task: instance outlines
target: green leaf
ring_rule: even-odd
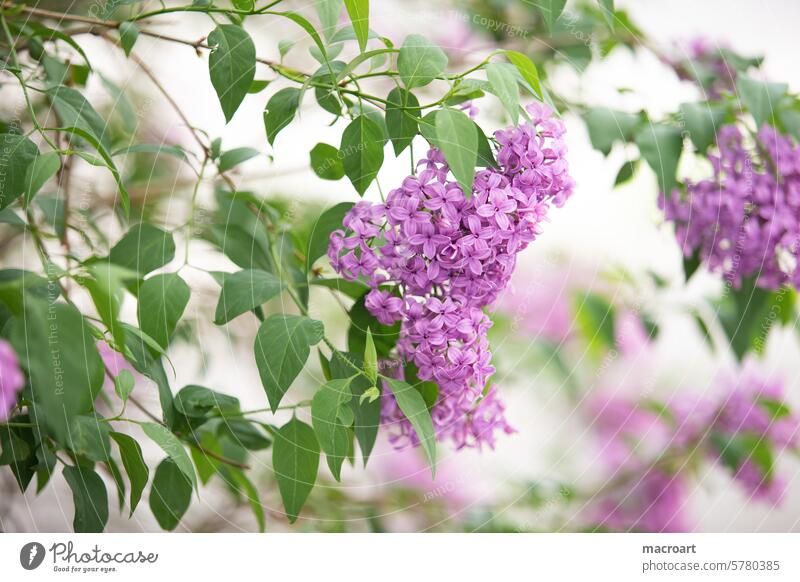
[[[724,303],[719,310],[719,320],[728,338],[734,355],[741,361],[750,349],[757,354],[762,353],[773,325],[778,324],[786,324],[794,320],[796,312],[796,292],[787,286],[774,291],[770,291],[757,286],[753,278],[744,279],[739,288],[730,290]]]
[[[402,82],[407,89],[424,86],[430,83],[436,78],[443,73],[448,63],[448,58],[440,48],[421,35],[414,34],[407,36],[400,50],[397,61],[397,66]]]
[[[467,198],[471,196],[477,158],[478,140],[474,123],[464,112],[454,109],[444,109],[437,112],[436,117],[436,136],[451,171],[456,178]]]
[[[78,466],[66,466],[63,471],[64,477],[72,492],[74,507],[73,529],[77,533],[101,533],[104,529],[108,519],[108,501],[107,492],[104,482],[96,472],[90,468]]]
[[[76,454],[83,456],[93,461],[101,462],[110,459],[109,424],[94,416],[78,415],[70,419],[70,429],[67,446]]]
[[[272,146],[278,133],[290,123],[293,119],[299,106],[302,93],[300,89],[289,87],[280,90],[271,97],[264,112],[264,122],[268,141]]]
[[[21,492],[25,492],[33,477],[37,473],[41,475],[40,468],[39,453],[44,448],[38,445],[39,438],[35,435],[33,428],[23,427],[14,427],[3,425],[0,429],[0,447],[3,451],[0,455],[0,466],[8,465],[18,484]],[[29,415],[20,415],[10,418],[14,422],[29,424],[31,419]],[[41,489],[43,481],[40,476],[37,489]],[[52,463],[44,467],[52,472]],[[49,475],[45,475],[45,479],[49,479]]]
[[[108,258],[110,262],[141,274],[146,274],[168,263],[175,257],[175,243],[171,234],[149,223],[141,223],[130,228],[111,250]]]
[[[373,50],[359,54],[337,73],[333,81],[335,83],[339,83],[345,79],[349,75],[361,64],[367,61],[380,57],[386,59],[385,55],[392,54],[398,51],[393,48],[382,48]]]
[[[378,371],[378,364],[376,348],[372,336],[370,329],[367,328],[366,342],[364,354],[364,370],[368,378],[375,384],[377,383]]]
[[[365,401],[370,404],[375,402],[381,395],[381,391],[375,386],[369,387],[369,389],[362,393],[359,399],[359,405],[363,405]]]
[[[325,255],[329,244],[330,234],[335,230],[343,228],[342,223],[344,217],[350,210],[353,207],[353,203],[347,202],[342,202],[326,209],[319,217],[314,224],[309,236],[306,254],[306,271],[310,271],[317,259]]]
[[[364,465],[365,467],[376,442],[378,430],[380,425],[381,405],[380,399],[371,399],[367,402],[363,401],[363,396],[375,387],[367,377],[362,374],[354,376],[359,368],[363,368],[363,363],[351,353],[336,351],[330,363],[330,370],[332,378],[350,380],[350,388],[353,398],[349,403],[353,414],[353,430],[361,450]],[[378,397],[381,391],[378,387]]]
[[[423,398],[429,410],[431,410],[438,399],[439,393],[439,386],[434,382],[420,380],[418,367],[412,362],[406,362],[403,369],[404,380],[417,390]]]
[[[279,41],[278,46],[279,53],[282,60],[295,45],[295,42],[287,39]]]
[[[74,49],[83,59],[87,67],[91,68],[89,60],[85,52],[78,42],[71,36],[59,30],[52,29],[30,19],[26,23],[26,27],[30,27],[42,40],[60,40],[66,43]]]
[[[269,80],[263,80],[255,79],[251,84],[248,90],[248,94],[255,94],[259,93],[265,89],[269,86],[270,82]]]
[[[0,302],[4,303],[14,315],[21,315],[23,311],[23,302],[28,299],[53,300],[58,298],[52,296],[52,285],[49,280],[31,271],[12,269],[0,269]],[[57,267],[50,265],[47,269],[53,269],[57,272]]]
[[[637,166],[638,166],[639,160],[634,160],[632,161],[628,161],[623,164],[617,174],[615,178],[614,184],[615,186],[619,185],[628,181],[632,178]]]
[[[110,436],[117,444],[120,451],[121,459],[129,480],[131,486],[130,499],[130,511],[129,516],[132,516],[141,498],[142,493],[149,479],[149,470],[144,460],[140,446],[136,440],[126,434],[111,431]]]
[[[783,418],[790,416],[792,413],[791,409],[783,402],[771,398],[763,397],[758,397],[757,400],[758,405],[768,413],[772,422],[774,422]]]
[[[506,110],[509,114],[513,125],[517,124],[519,117],[519,88],[511,65],[503,63],[488,63],[486,67],[487,78],[494,94],[498,97]],[[441,117],[437,113],[437,120]]]
[[[327,180],[338,180],[345,176],[344,168],[341,160],[338,155],[339,151],[336,147],[325,143],[319,143],[310,151],[310,160],[312,169],[319,178]]]
[[[314,86],[315,97],[320,107],[338,117],[342,115],[342,106],[341,96],[335,88],[338,83],[337,78],[339,73],[346,69],[345,63],[338,61],[333,61],[319,68],[306,83]]]
[[[558,19],[563,11],[566,4],[566,0],[540,0],[538,5],[542,13],[548,29],[552,31],[555,23]]]
[[[126,331],[126,347],[132,355],[129,361],[136,371],[153,380],[157,387],[164,422],[169,428],[174,424],[175,412],[173,405],[173,396],[161,358],[154,357],[153,353],[158,354],[160,346],[135,326],[129,326],[123,323]]]
[[[340,481],[341,467],[348,454],[351,439],[348,425],[344,424],[340,418],[344,409],[352,414],[348,405],[352,397],[350,389],[351,379],[334,379],[323,385],[315,394],[311,404],[312,422],[317,439],[326,456],[327,463],[335,479]]]
[[[369,34],[369,0],[345,0],[345,5],[358,41],[361,52],[365,51]]]
[[[57,86],[45,91],[52,103],[59,120],[60,125],[69,128],[75,128],[86,134],[99,144],[98,149],[107,152],[109,143],[108,125],[81,93],[74,89],[63,86]]]
[[[125,291],[124,281],[136,278],[135,273],[110,263],[104,262],[99,262],[87,265],[88,277],[76,278],[84,288],[88,290],[97,311],[101,319],[111,333],[118,345],[125,345],[124,330],[119,317]]]
[[[420,104],[416,97],[409,91],[397,87],[390,92],[387,98],[386,117],[387,131],[392,142],[395,154],[399,156],[405,148],[409,146],[419,130],[419,125],[417,119],[421,114]]]
[[[140,327],[144,333],[153,338],[165,351],[168,347],[173,334],[190,298],[190,288],[180,276],[174,273],[166,273],[156,275],[144,281],[139,288],[137,310]]]
[[[87,414],[92,410],[92,403],[103,385],[104,369],[88,324],[76,307],[63,303],[47,303],[27,296],[22,317],[14,319],[9,338],[23,368],[27,371],[37,414],[51,436],[63,444],[67,444],[70,430],[69,420],[78,415]]]
[[[265,13],[283,17],[291,20],[305,30],[308,35],[312,38],[324,62],[328,62],[327,50],[325,45],[317,32],[313,26],[308,20],[296,13],[290,12],[267,12]]]
[[[216,410],[223,416],[227,413],[237,413],[240,409],[239,400],[234,397],[214,391],[202,386],[192,385],[187,385],[179,391],[174,400],[175,409],[182,414],[191,418],[204,418]]]
[[[260,326],[255,339],[254,352],[261,379],[273,413],[277,410],[280,402],[294,380],[303,368],[308,357],[311,346],[315,345],[323,339],[324,328],[322,323],[304,316],[290,315],[271,315]]]
[[[326,39],[330,39],[334,33],[339,20],[343,4],[343,0],[315,0],[314,5],[320,20],[323,35]]]
[[[266,528],[266,523],[264,509],[259,497],[257,489],[247,477],[243,471],[236,469],[229,469],[230,474],[238,486],[243,489],[257,522],[259,532],[264,532]]]
[[[20,135],[4,133],[0,135],[0,171],[3,175],[3,179],[0,183],[0,210],[10,205],[15,199],[28,190],[30,183],[28,176],[29,169],[35,162],[39,154],[37,146],[29,139]],[[25,199],[29,199],[33,196],[29,194]]]
[[[330,279],[326,278],[324,279],[311,279],[310,285],[325,287],[339,292],[353,299],[358,299],[370,290],[367,284],[357,280],[351,281],[340,278],[336,278]]]
[[[185,150],[180,145],[158,144],[137,144],[119,149],[112,153],[113,157],[121,155],[140,153],[148,154],[152,154],[157,156],[163,153],[180,159],[186,161],[188,157]]]
[[[614,307],[602,297],[595,293],[587,292],[576,295],[574,302],[575,324],[580,331],[588,346],[588,350],[597,360],[601,359],[606,352],[614,348],[616,341],[616,334],[615,323],[616,317]]]
[[[96,150],[105,165],[111,173],[119,189],[121,206],[126,218],[129,214],[130,210],[130,199],[129,194],[126,189],[119,171],[115,164],[111,155],[107,148],[102,142],[97,140],[91,133],[79,127],[71,126],[57,128],[59,131],[77,136],[90,143]],[[85,152],[79,151],[78,155],[93,165],[100,165],[96,158],[92,159]]]
[[[59,154],[55,152],[48,152],[48,153],[35,157],[28,167],[25,182],[25,201],[24,206],[27,208],[33,198],[48,180],[53,177],[60,168],[61,164]]]
[[[432,472],[435,476],[436,456],[436,438],[429,410],[421,394],[412,386],[406,382],[390,378],[384,376],[384,379],[395,398],[400,409],[412,425],[419,439],[422,448],[428,460]]]
[[[245,30],[240,26],[230,24],[217,26],[208,36],[208,44],[213,47],[209,57],[209,71],[212,84],[217,94],[226,122],[230,121],[246,95],[255,77],[256,50],[251,38]]]
[[[774,83],[753,79],[745,75],[738,75],[736,85],[737,91],[742,102],[754,119],[758,128],[767,123],[773,123],[781,100],[788,90],[788,85],[784,83]]]
[[[224,278],[215,316],[215,324],[222,325],[241,315],[258,307],[281,293],[285,285],[278,277],[265,271],[253,269],[247,269],[228,275]]]
[[[542,93],[538,71],[535,64],[525,55],[519,52],[510,50],[506,50],[504,53],[506,57],[517,69],[520,74],[532,89],[535,95],[541,99]]]
[[[608,155],[614,143],[618,141],[626,142],[631,140],[635,130],[640,123],[640,117],[635,114],[612,110],[604,107],[590,108],[584,117],[592,146],[603,154]]]
[[[133,22],[124,21],[119,24],[120,43],[126,56],[129,56],[139,36],[139,29]]]
[[[192,485],[197,486],[195,474],[191,460],[183,445],[173,433],[162,425],[147,422],[140,425],[147,436],[151,439],[170,457]]]
[[[676,186],[676,176],[678,164],[683,146],[683,137],[680,128],[662,124],[651,124],[643,126],[637,133],[635,139],[642,157],[655,172],[661,192],[671,193]]]
[[[191,502],[192,484],[187,478],[184,471],[178,466],[172,458],[165,458],[156,469],[149,497],[150,508],[161,528],[168,531],[174,530],[187,510]]]
[[[258,150],[248,147],[240,147],[224,152],[220,157],[218,165],[218,172],[223,173],[237,166],[242,163],[259,155]]]
[[[118,465],[113,458],[110,457],[105,459],[104,463],[108,470],[115,485],[118,498],[119,509],[121,512],[125,504],[126,490],[126,486]]]
[[[272,440],[263,434],[263,432],[257,428],[255,424],[247,420],[233,417],[234,418],[225,418],[224,422],[220,423],[218,431],[219,435],[225,435],[234,443],[249,450],[262,450],[267,448],[272,444]]]
[[[273,447],[273,467],[287,516],[292,523],[296,520],[302,508],[316,481],[319,463],[320,448],[313,429],[295,417],[277,431]]]
[[[115,388],[115,392],[123,402],[123,406],[126,402],[135,385],[135,379],[129,370],[123,368],[114,379]]]
[[[711,444],[718,452],[723,465],[736,472],[746,463],[753,463],[760,471],[766,483],[770,482],[773,476],[774,468],[774,456],[768,439],[756,433],[742,432],[730,435],[714,431],[710,435]]]
[[[604,18],[610,30],[614,31],[615,27],[615,17],[614,0],[598,0],[599,5]]]
[[[215,223],[210,230],[210,238],[213,243],[238,266],[246,269],[255,268],[268,271],[272,269],[270,258],[270,244],[264,225],[262,217],[257,216],[245,200],[234,198],[233,194],[220,191],[216,196],[219,207],[215,219]],[[245,194],[239,191],[239,195]]]
[[[366,347],[366,337],[367,329],[370,329],[379,359],[387,358],[394,347],[399,336],[400,326],[399,322],[389,326],[380,323],[365,307],[365,295],[357,299],[349,311],[350,325],[348,332],[348,350],[354,354],[364,354]]]
[[[381,128],[366,115],[362,114],[352,121],[343,132],[340,150],[340,157],[346,174],[360,196],[364,194],[368,187],[375,178],[383,163],[384,157],[384,134]]]
[[[680,112],[686,129],[698,152],[705,153],[708,148],[716,142],[716,135],[723,122],[725,115],[725,110],[718,105],[710,103],[685,103],[680,106]]]

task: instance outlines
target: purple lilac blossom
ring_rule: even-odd
[[[728,443],[741,434],[760,439],[770,447],[773,455],[777,455],[786,449],[797,448],[800,443],[800,418],[784,409],[785,385],[777,378],[766,379],[751,369],[745,368],[739,376],[723,377],[723,385],[729,387],[710,409],[714,412],[694,424],[703,426],[707,434],[721,435],[719,442]],[[734,472],[734,478],[750,496],[776,504],[782,500],[786,483],[779,475],[767,474],[756,464],[755,459],[748,457]],[[712,447],[708,455],[722,462],[722,450]],[[775,407],[783,409],[784,413],[776,416]]]
[[[753,144],[746,143],[738,126],[729,125],[721,128],[718,137],[718,155],[708,155],[715,173],[712,178],[688,184],[685,196],[677,190],[661,201],[666,217],[675,224],[676,235],[685,255],[690,257],[696,252],[711,271],[720,273],[734,286],[739,287],[743,278],[756,277],[759,287],[774,290],[785,284],[800,285],[800,271],[797,267],[800,224],[797,219],[800,214],[800,148],[788,137],[777,132],[773,127],[766,125],[759,131]]]
[[[600,527],[618,530],[638,530],[652,532],[687,531],[689,527],[684,510],[689,477],[688,459],[700,450],[706,458],[723,465],[722,453],[717,443],[730,442],[741,434],[762,439],[772,450],[775,457],[786,448],[796,448],[800,443],[800,418],[787,412],[777,419],[773,409],[782,407],[785,391],[781,381],[764,379],[752,370],[746,369],[736,377],[722,377],[720,383],[721,392],[717,396],[679,397],[664,405],[661,413],[656,408],[639,405],[633,400],[622,398],[599,399],[595,401],[593,426],[599,436],[601,459],[610,472],[608,482],[617,485],[600,496],[590,511],[590,519]],[[780,476],[768,475],[749,457],[737,467],[727,467],[733,478],[749,496],[776,504],[781,501],[786,483]]]
[[[0,339],[0,421],[7,421],[11,412],[16,405],[18,394],[25,384],[25,378],[19,364],[16,353],[7,341]]]
[[[372,287],[365,300],[366,308],[383,324],[402,322],[396,357],[417,367],[419,380],[436,382],[440,393],[431,413],[438,439],[451,439],[457,447],[494,446],[494,431],[512,432],[494,387],[485,388],[493,371],[486,333],[492,323],[482,309],[492,303],[507,285],[514,270],[517,254],[536,238],[551,204],[561,206],[572,193],[574,183],[568,172],[564,125],[545,104],[532,104],[527,107],[532,123],[496,132],[499,167],[480,170],[476,175],[469,199],[451,176],[443,155],[434,148],[417,165],[418,172],[404,179],[400,187],[388,193],[385,205],[359,201],[343,219],[343,229],[331,233],[328,256],[334,269],[348,280],[362,278]],[[384,391],[383,421],[393,427],[393,441],[399,446],[417,443],[415,434],[388,391]]]
[[[596,523],[599,528],[617,531],[637,531],[651,533],[673,533],[689,531],[684,508],[687,486],[685,481],[680,475],[673,475],[657,469],[651,468],[639,476],[628,485],[603,498],[598,502],[596,510]]]
[[[736,84],[737,72],[731,61],[734,57],[724,45],[715,44],[707,38],[700,37],[690,40],[682,49],[686,56],[679,59],[667,59],[667,64],[673,68],[680,79],[695,82],[705,90],[707,99],[717,99],[725,93],[734,93]]]
[[[686,484],[682,475],[669,473],[652,463],[663,451],[670,447],[673,431],[663,416],[652,410],[636,405],[635,401],[616,397],[605,399],[598,398],[593,402],[594,420],[592,425],[599,437],[600,457],[609,472],[608,483],[616,485],[598,497],[589,512],[590,519],[598,528],[621,531],[668,532],[687,531],[688,523],[684,508]]]

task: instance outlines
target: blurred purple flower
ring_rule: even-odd
[[[736,376],[722,377],[719,382],[721,392],[716,396],[678,398],[668,403],[641,403],[621,398],[595,400],[593,426],[599,435],[600,455],[610,472],[606,486],[589,512],[592,520],[603,527],[620,530],[669,531],[686,531],[688,522],[682,510],[689,477],[688,467],[698,453],[728,468],[733,478],[751,497],[777,504],[782,498],[786,482],[774,473],[774,461],[783,450],[800,445],[800,418],[790,412],[784,403],[784,386],[780,381],[766,380],[753,370],[746,368]]]
[[[140,375],[135,370],[125,359],[122,354],[116,351],[104,341],[100,340],[95,343],[106,370],[114,377],[118,376],[122,370],[126,370],[131,373],[136,381],[140,380]],[[106,374],[104,378],[104,389],[114,391],[114,383]]]
[[[7,341],[0,339],[0,421],[7,421],[16,404],[17,400],[18,394],[25,384],[25,378],[19,364],[16,353]]]
[[[659,532],[667,533],[684,532],[690,529],[685,514],[686,484],[683,478],[677,475],[672,475],[656,469],[650,469],[607,496],[601,499],[594,510],[594,521],[599,528],[621,531],[635,531],[651,533]]]

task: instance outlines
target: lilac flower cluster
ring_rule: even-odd
[[[738,378],[731,377],[724,380],[735,387],[714,404],[694,406],[695,412],[677,409],[676,415],[679,425],[693,426],[695,431],[702,426],[703,434],[716,435],[716,442],[712,439],[709,456],[719,461],[729,452],[735,452],[737,438],[743,435],[755,442],[761,442],[775,454],[800,445],[800,418],[789,411],[784,404],[785,387],[779,379],[766,379],[747,368]],[[777,504],[782,498],[786,483],[779,477],[758,464],[765,460],[755,452],[748,452],[742,463],[735,469],[734,477],[750,496]],[[695,417],[694,422],[687,422],[691,415]],[[693,438],[690,433],[684,438]]]
[[[695,82],[706,91],[708,99],[718,99],[724,92],[734,92],[738,72],[734,61],[742,59],[724,47],[714,43],[706,38],[699,37],[691,40],[683,49],[686,58],[676,59],[668,59],[666,63],[673,68],[680,79]]]
[[[689,529],[686,513],[690,463],[699,450],[710,460],[727,467],[748,496],[778,504],[786,487],[784,481],[760,464],[756,454],[747,450],[741,459],[737,458],[737,441],[743,438],[760,443],[774,455],[800,444],[800,417],[790,413],[783,403],[785,392],[782,382],[765,380],[751,370],[745,370],[738,378],[724,379],[725,389],[719,397],[682,398],[661,407],[645,407],[626,399],[614,398],[596,402],[594,427],[600,436],[602,458],[612,473],[609,482],[618,485],[601,494],[590,513],[591,520],[602,528],[656,532],[685,531]]]
[[[670,473],[665,469],[652,462],[672,446],[673,431],[659,414],[623,397],[595,400],[593,429],[597,432],[602,461],[610,472],[607,485],[590,510],[589,519],[600,528],[618,531],[675,532],[688,530],[688,522],[684,506],[687,486],[682,475]]]
[[[743,278],[757,276],[759,286],[774,290],[786,283],[800,286],[800,272],[797,268],[800,225],[796,218],[800,213],[800,148],[788,137],[777,132],[773,127],[766,125],[760,130],[752,144],[747,144],[738,126],[730,125],[721,128],[718,137],[718,155],[708,155],[714,171],[714,177],[695,183],[688,183],[685,197],[677,190],[662,202],[666,217],[676,224],[676,235],[687,257],[698,251],[701,260],[713,271],[722,273],[726,280],[738,288]]]
[[[332,232],[328,253],[333,268],[348,280],[360,278],[372,287],[365,300],[366,307],[382,324],[402,323],[395,356],[416,366],[420,380],[436,382],[440,392],[432,413],[438,439],[451,438],[457,447],[493,445],[495,431],[511,432],[494,388],[484,389],[493,371],[486,332],[492,324],[482,309],[493,302],[508,283],[515,266],[516,257],[539,233],[550,204],[561,206],[571,194],[574,184],[568,172],[563,125],[544,104],[529,104],[530,123],[496,132],[498,167],[477,171],[471,196],[467,197],[450,173],[442,153],[433,148],[417,165],[417,173],[404,179],[400,187],[390,192],[384,204],[357,203],[343,220],[344,229]],[[383,419],[398,431],[393,440],[399,446],[416,443],[416,435],[386,390]]]
[[[10,344],[7,341],[0,339],[0,421],[7,421],[11,412],[16,405],[18,394],[25,384],[25,378],[20,368],[17,356]]]

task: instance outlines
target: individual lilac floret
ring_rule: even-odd
[[[25,384],[25,378],[19,364],[16,353],[7,341],[0,339],[0,421],[7,421],[16,404],[19,392]]]
[[[451,438],[458,447],[493,445],[495,431],[511,432],[493,388],[484,395],[484,389],[493,371],[486,332],[492,324],[482,309],[492,303],[507,285],[515,268],[516,255],[539,235],[550,204],[561,206],[572,193],[574,183],[568,172],[563,124],[546,105],[534,104],[526,108],[533,122],[496,132],[498,167],[477,171],[469,198],[451,175],[443,154],[434,148],[417,164],[417,173],[405,178],[399,187],[389,192],[384,205],[359,201],[343,219],[343,229],[332,232],[327,254],[334,269],[348,280],[361,279],[373,287],[364,300],[366,307],[382,324],[402,323],[396,354],[401,361],[415,364],[420,379],[437,383],[440,393],[432,411],[439,438]],[[384,421],[394,423],[397,443],[415,442],[413,430],[386,395]]]
[[[676,235],[687,257],[696,252],[711,271],[720,273],[732,284],[738,288],[743,278],[757,277],[758,286],[774,290],[785,284],[800,285],[800,271],[797,267],[800,232],[800,148],[789,138],[766,124],[759,132],[754,143],[746,143],[738,126],[729,125],[721,128],[718,137],[718,155],[708,155],[714,170],[714,177],[695,183],[688,183],[685,195],[676,190],[662,202],[667,219],[675,223]]]

